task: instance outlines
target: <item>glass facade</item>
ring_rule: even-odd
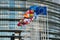
[[[24,37],[24,38],[21,38],[25,40],[60,40],[60,34],[59,34],[60,33],[59,30],[60,30],[60,19],[59,18],[60,18],[60,6],[59,3],[56,3],[57,0],[55,1],[55,3],[52,2],[48,0],[45,1],[40,1],[40,0],[33,0],[33,1],[32,0],[24,0],[24,1],[23,0],[0,0],[0,30],[16,30],[17,29],[17,30],[31,30],[31,32],[27,32],[25,31],[25,32],[22,32],[22,34],[21,34],[23,36],[25,35],[26,36],[27,35],[27,36],[32,36],[29,38]],[[42,17],[42,16],[39,16],[39,18],[37,20],[34,20],[31,24],[28,25],[26,25],[26,27],[18,27],[17,24],[18,23],[19,19],[23,18],[23,16],[22,15],[24,14],[25,11],[27,11],[28,8],[30,7],[31,5],[46,5],[48,7],[48,29],[46,28],[47,25],[46,25],[46,22],[47,20],[46,20],[46,16],[45,17],[44,16]],[[14,32],[0,32],[0,35],[10,35],[11,36],[12,34],[16,34]],[[10,38],[0,38],[0,40],[10,40]],[[32,26],[33,26],[34,29],[31,30]],[[39,29],[38,31],[37,29]],[[54,0],[51,0],[54,1]],[[48,30],[48,31],[45,31]],[[48,32],[48,33],[45,32]],[[34,23],[36,23],[34,24]],[[36,28],[38,28],[36,29]],[[48,33],[50,33],[48,34]],[[46,38],[46,37],[48,37]],[[57,4],[57,5],[56,4]],[[36,30],[35,29],[36,29]]]
[[[59,29],[60,31],[60,17],[59,19],[60,11],[59,3],[60,1],[58,0],[46,0],[45,3],[42,4],[48,5],[48,19],[49,31],[49,39],[52,40],[60,40],[60,34]]]

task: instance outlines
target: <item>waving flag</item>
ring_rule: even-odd
[[[38,15],[47,15],[47,7],[43,6],[39,6],[36,5],[32,6],[28,9],[30,10],[27,10],[23,16],[25,17],[19,21],[18,26],[26,25],[30,23],[30,22],[34,20],[34,17],[36,19]]]
[[[28,10],[23,16],[26,18],[33,17],[34,13],[34,11],[32,10]]]

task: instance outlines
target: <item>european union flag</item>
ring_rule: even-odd
[[[33,5],[35,6],[31,6],[30,9],[30,10],[34,10],[35,13],[36,11],[36,15],[42,14],[43,15],[47,15],[47,7],[45,6],[39,6]]]
[[[36,13],[37,15],[42,14],[43,15],[47,15],[47,7],[43,6],[45,7],[40,6],[38,8],[37,6]]]

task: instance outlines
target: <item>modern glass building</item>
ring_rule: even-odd
[[[24,38],[20,39],[22,40],[22,39],[25,40],[60,40],[60,0],[32,0],[34,1],[30,0],[0,0],[0,30],[26,30],[20,34],[22,35],[20,36],[24,36]],[[31,23],[32,24],[26,25],[26,27],[18,27],[17,24],[20,19],[24,17],[21,15],[23,15],[26,10],[27,12],[27,9],[32,5],[41,5],[45,6],[43,5],[47,6],[48,10],[47,8],[48,11],[48,25],[46,25],[47,23],[46,24],[47,20],[46,21],[47,17],[47,16],[39,16],[37,20],[35,20]],[[13,34],[17,34],[13,32],[0,32],[0,35],[5,36],[11,36]],[[0,40],[12,40],[9,38],[2,38],[4,37],[0,38]],[[30,32],[25,31],[27,30],[30,30]],[[26,36],[31,36],[29,38]],[[18,40],[17,38],[16,40]],[[38,30],[37,31],[37,29],[38,29]]]

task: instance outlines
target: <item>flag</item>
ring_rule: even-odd
[[[26,18],[33,17],[34,13],[34,11],[32,10],[28,10],[23,16]]]
[[[45,15],[47,15],[47,7],[45,6],[39,6],[35,5],[33,6],[32,6],[28,9],[33,10],[34,10],[35,13],[36,11],[36,15],[42,15],[40,14]]]

